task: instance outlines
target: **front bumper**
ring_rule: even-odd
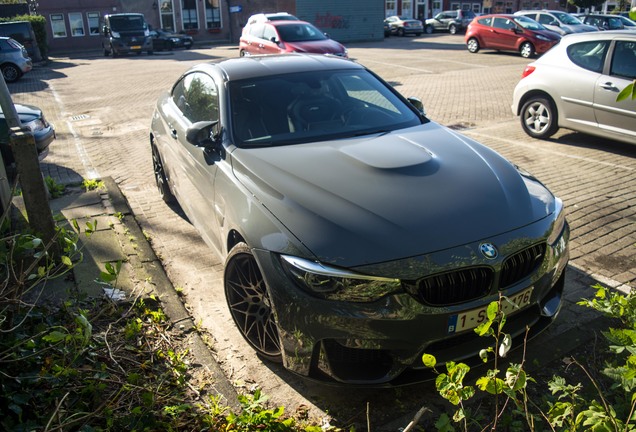
[[[499,294],[512,297],[532,287],[530,304],[522,310],[509,316],[504,331],[514,338],[524,338],[527,326],[532,337],[539,333],[553,321],[560,309],[568,254],[569,229],[566,223],[560,238],[552,245],[545,245],[546,225],[540,222],[519,230],[485,240],[497,246],[501,253],[497,259],[489,260],[479,254],[477,242],[423,256],[354,269],[359,272],[402,279],[405,290],[370,303],[358,303],[323,300],[308,294],[292,282],[281,265],[278,255],[262,250],[254,251],[269,290],[280,333],[283,362],[287,369],[305,377],[328,382],[367,385],[397,385],[432,379],[431,371],[421,363],[422,353],[434,354],[440,364],[453,360],[479,359],[478,351],[491,345],[491,338],[479,338],[472,328],[456,333],[450,322],[463,312],[480,308],[499,298]],[[409,287],[410,282],[434,274],[447,274],[466,268],[490,268],[494,277],[487,294],[464,302],[432,305],[417,298],[417,288]],[[507,277],[502,270],[508,262],[538,249],[542,250],[542,255],[531,270],[499,289],[499,285]]]

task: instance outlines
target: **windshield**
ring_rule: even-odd
[[[110,21],[111,29],[118,32],[123,31],[143,30],[147,28],[143,17],[136,15],[131,16],[125,16],[111,17]]]
[[[231,82],[229,88],[232,117],[232,130],[235,144],[240,147],[248,147],[295,144],[381,133],[418,125],[425,121],[398,96],[372,74],[364,70],[334,70],[289,74]]]
[[[621,21],[624,26],[627,27],[636,27],[636,22],[633,21],[625,17],[619,15],[618,17]]]
[[[291,24],[279,25],[276,27],[282,41],[287,42],[293,42],[314,41],[327,39],[327,37],[315,27],[309,24],[300,23],[296,24]]]
[[[515,17],[515,21],[521,26],[526,29],[531,30],[547,30],[544,26],[537,22],[527,17],[523,16],[518,16],[520,17]]]
[[[583,23],[575,17],[569,14],[565,13],[557,12],[553,12],[554,16],[560,21],[565,24],[570,25],[578,25]]]

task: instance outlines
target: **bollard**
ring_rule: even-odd
[[[54,241],[56,235],[55,224],[51,213],[46,186],[43,179],[40,167],[34,138],[30,129],[15,127],[11,128],[10,141],[18,173],[29,224],[34,231],[41,235],[45,244],[51,245],[49,250],[52,255],[59,255],[59,249]]]

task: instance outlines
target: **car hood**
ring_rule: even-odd
[[[24,123],[31,121],[42,116],[41,110],[37,107],[29,105],[18,104],[14,104],[17,113],[19,117],[21,122]],[[4,112],[3,114],[2,109],[0,106],[0,118],[4,119],[5,117]]]
[[[331,39],[324,39],[326,40],[291,42],[284,42],[287,49],[286,51],[292,52],[306,53],[329,54],[343,54],[345,50],[344,46],[337,42]]]
[[[576,33],[581,33],[585,32],[598,31],[598,28],[595,27],[590,25],[584,24],[574,24],[576,25],[568,24],[562,24],[561,27],[563,29],[567,32]]]
[[[489,238],[525,226],[545,217],[554,211],[554,197],[543,185],[531,177],[520,173],[512,164],[490,149],[450,130],[432,122],[427,124],[382,135],[306,144],[254,149],[237,149],[232,153],[234,174],[274,216],[321,261],[349,267],[377,263],[429,253]]]
[[[555,41],[559,41],[562,37],[560,34],[554,31],[547,29],[545,30],[532,30],[531,32],[535,34],[535,35],[539,34],[551,40]]]

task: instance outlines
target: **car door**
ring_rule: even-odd
[[[263,34],[261,42],[259,46],[260,54],[277,54],[283,51],[280,47],[278,43],[280,42],[280,37],[276,30],[274,26],[266,24],[264,28]]]
[[[184,76],[173,88],[172,99],[173,106],[164,111],[171,142],[167,145],[169,152],[163,151],[163,158],[169,169],[168,173],[174,180],[176,194],[183,210],[208,244],[220,252],[221,248],[218,218],[216,212],[214,188],[219,156],[209,147],[198,146],[186,141],[186,135],[188,128],[198,121],[219,121],[219,107],[218,90],[213,78],[203,72],[194,72]]]
[[[597,80],[594,89],[594,112],[600,128],[616,133],[630,136],[636,139],[636,100],[630,98],[620,101],[616,101],[617,95],[628,85],[636,80],[636,40],[616,40],[613,47],[611,60],[608,68]]]
[[[491,42],[489,47],[495,49],[512,50],[516,50],[516,42],[518,38],[517,34],[514,31],[516,25],[512,19],[504,17],[494,17],[492,25],[493,31],[491,35]]]
[[[260,46],[262,42],[263,35],[264,29],[264,23],[255,23],[250,25],[247,34],[242,35],[241,39],[243,43],[244,49],[247,52],[251,55],[255,55],[260,54]]]

